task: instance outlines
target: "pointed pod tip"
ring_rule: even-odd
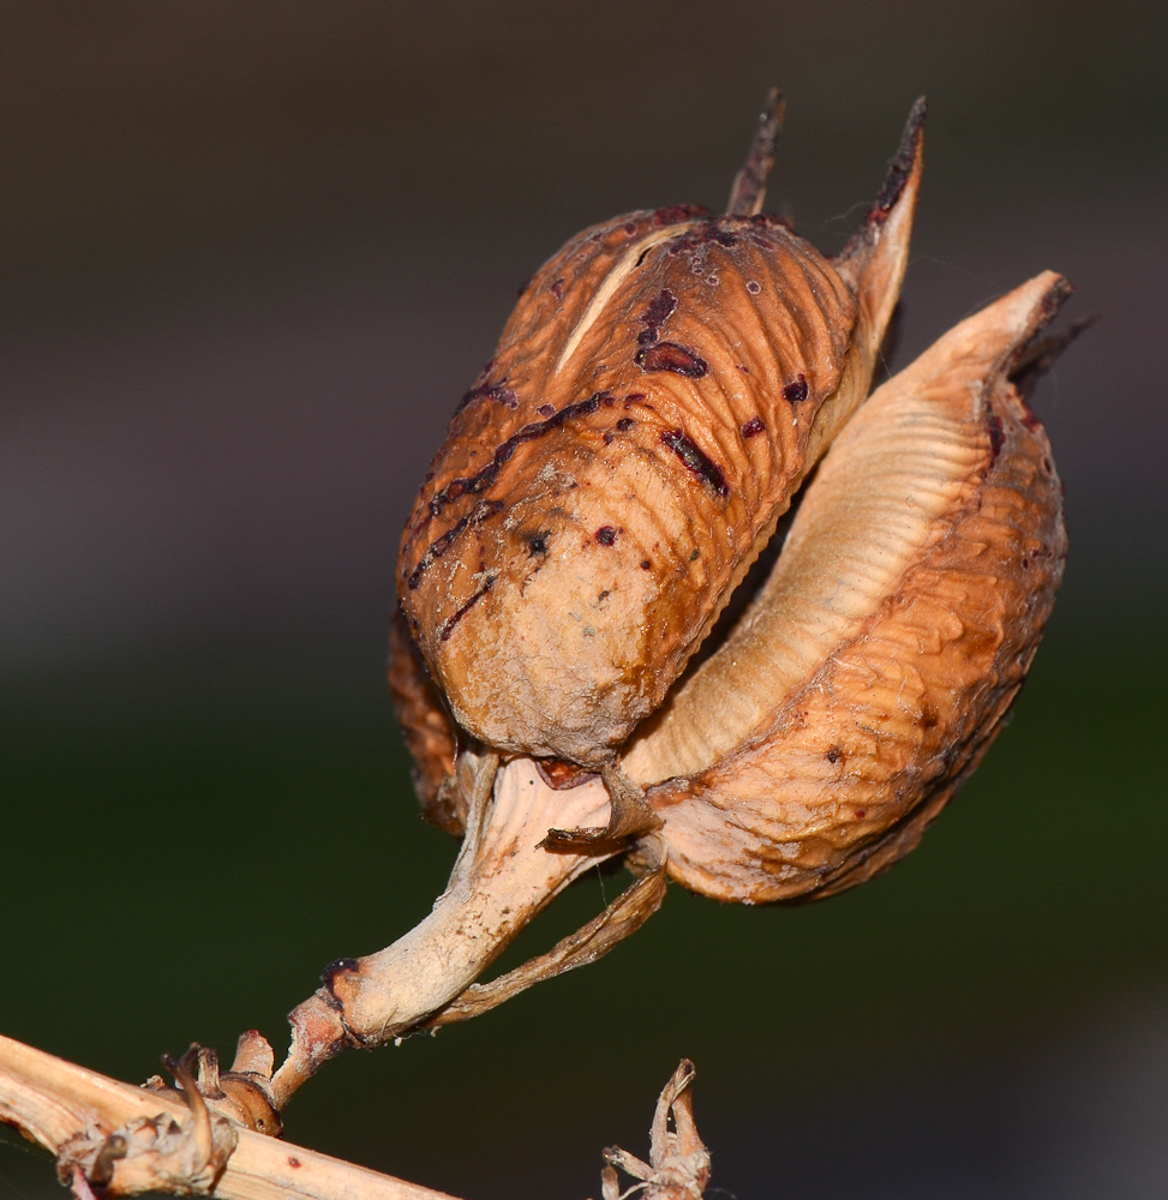
[[[784,93],[778,86],[772,86],[768,90],[766,99],[760,117],[760,124],[772,119],[776,120],[781,124],[784,115],[786,102]]]
[[[1006,367],[1007,376],[1024,401],[1032,394],[1040,378],[1050,369],[1065,350],[1095,323],[1096,315],[1089,315],[1074,322],[1066,329],[1055,333],[1045,333],[1047,328],[1075,290],[1070,281],[1056,272],[1047,271],[1019,289],[1034,293],[1024,338],[1020,339]]]
[[[927,114],[927,99],[922,95],[915,101],[910,110],[896,154],[889,164],[883,185],[867,218],[867,225],[883,224],[904,193],[909,182],[920,171],[923,151],[923,137]]]
[[[1045,332],[1074,289],[1064,276],[1049,270],[1040,273],[995,300],[953,328],[917,361],[924,362],[934,355],[943,358],[955,355],[978,364],[984,378],[997,382],[1007,378],[1025,401],[1041,376],[1053,363],[1058,356],[1091,322],[1078,322],[1065,332],[1050,334]]]
[[[1073,294],[1075,290],[1074,286],[1069,279],[1055,272],[1049,271],[1039,278],[1050,280],[1042,300],[1042,313],[1045,324],[1054,318],[1066,302]]]
[[[1039,334],[1052,322],[1074,291],[1074,287],[1066,277],[1052,270],[1045,270],[1004,295],[987,307],[984,311],[997,313],[1003,328],[1012,327],[1017,330],[1017,337],[1020,344],[1026,343]]]
[[[923,163],[923,134],[927,110],[924,96],[917,99],[910,110],[896,154],[889,162],[881,189],[861,225],[833,260],[835,267],[860,303],[868,352],[874,354],[880,345],[895,307],[907,265],[910,240]]]
[[[923,136],[927,113],[927,100],[922,95],[912,104],[895,156],[889,161],[882,187],[863,222],[835,258],[835,266],[858,285],[860,276],[870,273],[875,262],[883,255],[890,255],[899,262],[893,292],[898,291],[907,257],[908,243],[923,164]],[[890,229],[898,230],[890,239],[887,235]]]
[[[727,206],[727,214],[737,216],[754,216],[761,211],[785,111],[785,96],[779,88],[773,86],[768,92],[746,160],[734,180]]]

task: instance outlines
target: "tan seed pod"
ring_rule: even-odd
[[[399,558],[399,596],[408,629],[459,727],[498,750],[597,766],[610,760],[638,723],[656,709],[703,639],[814,463],[867,393],[877,352],[901,286],[920,173],[924,105],[917,104],[885,186],[860,233],[834,264],[777,219],[758,214],[771,116],[722,218],[691,206],[628,214],[582,232],[535,274],[503,332],[497,353],[459,407],[409,518]],[[423,767],[425,789],[435,773]]]
[[[715,219],[686,210],[635,214],[582,233],[538,274],[505,331],[496,359],[457,413],[403,537],[391,680],[428,817],[465,837],[448,885],[425,920],[386,949],[330,965],[321,988],[292,1013],[293,1046],[268,1088],[277,1108],[330,1056],[481,1014],[534,982],[594,960],[641,925],[663,900],[666,875],[718,899],[754,903],[830,894],[864,880],[908,851],[988,747],[1026,673],[1060,581],[1066,547],[1060,488],[1044,432],[1024,401],[1059,344],[1034,341],[1070,290],[1057,274],[1041,275],[958,326],[859,407],[901,280],[920,169],[919,107],[880,198],[855,239],[830,263],[771,219],[755,220],[778,119],[773,109],[732,192],[731,215]],[[563,887],[602,860],[627,851],[638,881],[589,923],[545,953],[487,983],[477,982],[494,958]],[[701,663],[692,656],[819,457],[770,577]]]
[[[842,890],[906,853],[992,741],[1026,673],[1061,579],[1066,548],[1059,483],[1044,432],[1009,376],[1020,355],[1070,292],[1064,279],[1048,271],[959,325],[875,393],[834,444],[802,501],[772,576],[728,637],[624,748],[625,774],[648,788],[649,802],[663,819],[670,873],[688,887],[725,900],[753,903]]]
[[[498,756],[468,747],[445,775],[455,736],[416,660],[404,656],[399,688],[411,738],[436,784],[435,814],[466,833],[449,885],[426,920],[385,950],[330,966],[321,989],[292,1013],[293,1047],[270,1087],[278,1107],[318,1066],[347,1045],[371,1046],[418,1028],[434,1028],[481,1013],[537,981],[594,960],[641,925],[662,901],[665,874],[716,899],[755,903],[831,894],[861,882],[908,852],[992,742],[1029,666],[1062,575],[1066,546],[1060,490],[1045,433],[1025,404],[1028,389],[1059,345],[1034,341],[1070,291],[1065,280],[1048,271],[962,323],[876,392],[834,443],[806,492],[769,578],[720,646],[672,689],[665,704],[623,745],[620,764],[559,791],[528,757],[515,757],[500,769]],[[574,877],[628,846],[619,836],[622,796],[638,787],[659,828],[639,837],[630,860],[640,879],[596,919],[543,955],[484,985],[474,981],[515,934]],[[596,829],[608,818],[603,838],[543,838],[554,821]]]

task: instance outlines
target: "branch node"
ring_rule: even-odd
[[[96,1123],[64,1142],[58,1149],[58,1176],[80,1200],[92,1200],[95,1185],[107,1196],[132,1195],[155,1190],[184,1196],[209,1194],[219,1181],[238,1142],[237,1124],[227,1117],[211,1112],[186,1064],[201,1059],[203,1049],[194,1045],[182,1061],[164,1055],[164,1062],[175,1075],[191,1117],[184,1124],[167,1114],[134,1117],[108,1135]]]

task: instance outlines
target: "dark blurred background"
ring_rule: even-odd
[[[141,1079],[194,1038],[229,1053],[239,1031],[259,1026],[283,1049],[283,1013],[311,991],[325,962],[381,947],[428,911],[456,845],[419,821],[383,682],[397,532],[452,408],[489,354],[521,281],[579,227],[631,209],[688,201],[722,204],[768,84],[784,86],[790,106],[770,201],[826,252],[838,249],[876,191],[913,97],[930,96],[927,166],[897,359],[901,366],[960,317],[1047,266],[1068,273],[1079,289],[1067,316],[1100,315],[1036,395],[1065,481],[1072,550],[1061,602],[1014,720],[974,779],[912,857],[884,878],[823,905],[769,910],[727,909],[672,889],[661,915],[604,962],[541,987],[465,1027],[330,1064],[286,1113],[290,1138],[475,1200],[598,1195],[601,1147],[617,1142],[643,1155],[654,1096],[682,1054],[698,1062],[697,1115],[715,1156],[714,1195],[737,1197],[1147,1197],[1168,1187],[1168,810],[1165,787],[1165,304],[1168,82],[1164,6],[1132,4],[705,0],[400,4],[247,0],[79,5],[49,1],[0,7],[0,958],[0,1031],[123,1078]],[[540,948],[596,911],[622,880],[590,877],[564,896],[509,959]],[[50,1165],[0,1129],[0,1199],[54,1193]]]

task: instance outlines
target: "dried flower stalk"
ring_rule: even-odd
[[[467,832],[449,884],[426,919],[389,948],[361,959],[339,961],[326,971],[323,987],[290,1015],[294,1039],[287,1059],[272,1081],[272,1098],[278,1109],[318,1066],[347,1046],[374,1046],[424,1027],[433,1028],[479,1014],[535,981],[593,960],[642,923],[659,906],[665,890],[662,862],[649,863],[641,880],[593,923],[549,953],[489,985],[471,986],[521,929],[577,876],[618,850],[552,851],[543,845],[548,830],[557,823],[606,826],[610,807],[609,794],[600,778],[563,792],[548,786],[531,760],[518,758],[497,772],[497,757],[467,754],[461,764],[471,795]]]

